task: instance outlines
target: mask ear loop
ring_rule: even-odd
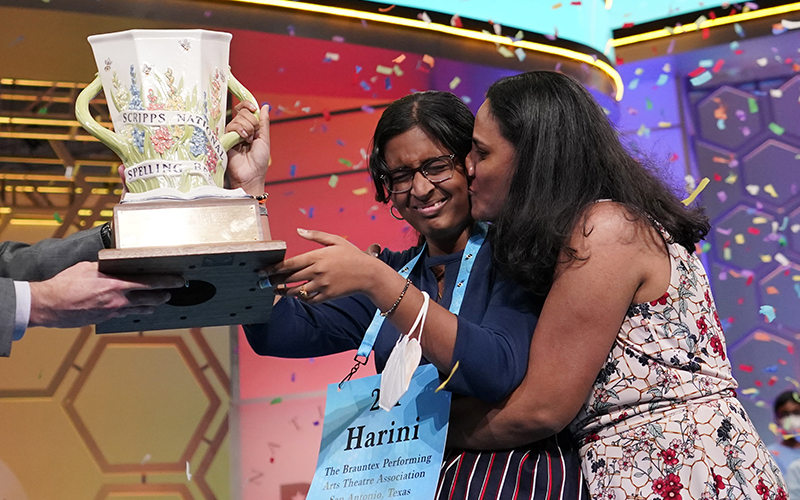
[[[419,325],[419,333],[416,339],[421,345],[421,339],[425,322],[426,320],[429,307],[430,297],[426,291],[422,291],[423,299],[423,303],[420,310],[414,323],[410,329],[407,335],[410,337],[416,330]]]
[[[423,291],[423,304],[412,326],[407,335],[409,335],[413,333],[419,325],[419,334],[417,337],[417,341],[421,343],[422,330],[423,330],[426,319],[429,306],[430,297],[427,293]],[[354,358],[355,363],[348,374],[346,375],[338,385],[338,390],[341,390],[345,383],[351,380],[360,367],[367,364],[369,358],[366,355],[362,360],[358,354]],[[398,342],[402,339],[402,335],[398,340]]]

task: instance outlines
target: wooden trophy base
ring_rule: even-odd
[[[114,215],[117,246],[123,238],[119,236],[142,232],[142,225],[146,220],[147,234],[170,234],[198,224],[209,228],[208,214],[210,209],[214,214],[214,225],[221,228],[221,238],[231,240],[229,227],[242,225],[242,205],[256,203],[255,212],[248,210],[244,225],[253,226],[253,219],[258,224],[257,232],[240,237],[248,241],[216,241],[204,233],[203,242],[193,241],[189,244],[165,246],[143,246],[100,250],[98,257],[100,272],[113,275],[171,274],[181,276],[189,283],[187,287],[170,290],[172,299],[149,315],[132,315],[112,319],[96,325],[96,333],[111,333],[259,323],[268,321],[274,298],[272,288],[262,289],[258,286],[258,271],[283,260],[286,248],[284,241],[255,241],[269,235],[267,217],[258,215],[257,203],[249,200],[245,203],[222,200],[214,201],[202,201],[170,203],[171,216],[158,218],[148,211],[145,203],[116,206]],[[152,203],[153,212],[165,214],[163,202]],[[230,215],[231,224],[223,224],[226,212]]]

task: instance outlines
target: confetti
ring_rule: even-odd
[[[339,178],[337,175],[334,174],[333,173],[329,179],[328,184],[331,188],[335,188],[338,182]]]
[[[271,405],[276,404],[278,404],[282,402],[282,398],[278,397],[273,399],[270,402]]]
[[[784,128],[777,124],[773,122],[771,122],[768,126],[771,131],[775,134],[781,136],[779,135],[783,135],[784,131],[785,131]]]
[[[345,38],[341,36],[333,36],[332,39],[333,42],[342,43],[345,41]]]
[[[395,8],[397,6],[395,5],[390,5],[392,6],[382,8],[378,8],[379,12],[384,13],[388,12]]]
[[[399,77],[403,76],[404,73],[400,67],[396,64],[393,68],[395,75]]]
[[[739,367],[740,370],[747,373],[752,373],[753,371],[753,367],[749,365],[740,364]]]
[[[781,25],[786,29],[788,30],[792,30],[800,28],[800,21],[795,21],[785,20],[785,19],[781,21]]]
[[[450,23],[451,26],[461,28],[463,27],[463,23],[462,23],[459,15],[458,14],[454,14],[451,18]]]
[[[323,61],[326,62],[335,61],[339,61],[340,57],[341,56],[337,53],[327,52]]]
[[[781,253],[776,253],[774,257],[774,260],[778,262],[783,266],[789,266],[790,262],[786,256],[785,256]]]
[[[451,379],[458,368],[459,364],[459,361],[456,361],[450,373],[446,379],[440,384],[434,392],[438,392],[444,388]]]
[[[517,57],[519,61],[524,61],[526,57],[526,53],[521,47],[517,47],[514,52]]]
[[[423,12],[419,14],[418,13],[417,18],[421,20],[427,24],[431,24],[432,22],[431,18],[429,16],[426,12]]]
[[[393,72],[393,68],[381,65],[376,66],[376,72],[380,74],[387,75],[391,75]]]
[[[506,47],[501,45],[497,49],[500,54],[507,58],[512,58],[514,57],[514,53]]]
[[[450,81],[449,86],[450,90],[454,90],[461,82],[461,81],[460,77],[456,76]]]
[[[360,188],[359,188],[352,190],[352,192],[353,194],[359,196],[366,194],[367,194],[368,190],[368,188],[364,187]]]
[[[748,192],[750,195],[755,196],[760,192],[760,187],[757,185],[747,185],[745,188]]]
[[[748,102],[749,110],[751,114],[758,113],[759,109],[758,103],[757,103],[756,99],[752,98],[748,98]]]
[[[435,63],[435,59],[431,56],[427,54],[424,54],[422,60],[423,62],[427,64],[432,68],[433,68]]]
[[[772,24],[772,34],[774,35],[778,35],[783,33],[787,31],[787,28],[786,28],[780,23],[776,24]]]
[[[344,158],[340,158],[339,157],[338,162],[348,167],[352,167],[352,162]]]
[[[700,75],[690,79],[691,84],[694,86],[698,86],[704,84],[712,79],[712,74],[706,71],[701,74]]]
[[[774,307],[768,305],[764,305],[760,307],[759,314],[764,315],[767,322],[772,323],[776,317]]]
[[[738,24],[740,23],[735,23],[734,25],[734,29],[737,35],[741,38],[743,38],[745,35],[744,29]]]
[[[398,64],[402,63],[406,58],[406,55],[404,54],[399,55],[399,56],[392,60],[393,63]]]
[[[492,27],[494,32],[497,36],[502,36],[502,27],[500,24],[496,23],[492,23]]]
[[[663,72],[659,77],[655,85],[662,86],[667,83],[669,77],[667,74],[663,74]]]
[[[768,59],[765,57],[764,57],[757,59],[756,62],[759,66],[764,67],[768,64]]]
[[[708,184],[710,182],[708,178],[703,178],[688,198],[681,201],[686,206],[692,203],[695,199],[703,190]]]
[[[775,295],[779,294],[779,290],[775,287],[774,286],[770,286],[766,288],[766,293],[769,295]]]
[[[778,198],[779,196],[776,191],[774,187],[770,184],[764,186],[763,190],[767,193],[774,198]]]

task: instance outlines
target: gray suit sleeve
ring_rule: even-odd
[[[16,242],[0,242],[0,356],[9,356],[15,322],[16,300],[13,281],[41,281],[49,279],[65,269],[81,261],[95,261],[99,250],[103,248],[99,226],[92,229],[76,233],[64,239],[47,239],[32,245]]]
[[[0,278],[0,356],[4,357],[10,354],[13,333],[15,322],[16,301],[15,294],[15,288],[11,279]]]

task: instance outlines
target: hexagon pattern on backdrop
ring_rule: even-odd
[[[142,496],[186,500],[230,499],[228,438],[230,394],[230,327],[209,328],[132,334],[92,335],[90,327],[79,330],[59,348],[63,359],[57,363],[50,360],[59,352],[50,349],[51,356],[29,356],[45,351],[39,343],[46,341],[46,332],[14,346],[14,355],[3,362],[41,372],[50,369],[53,379],[44,380],[48,393],[34,384],[0,394],[0,412],[14,423],[14,432],[0,434],[0,449],[7,464],[23,483],[30,498],[138,498]],[[25,475],[34,463],[51,478],[47,481],[30,481]],[[218,474],[221,463],[224,475]]]
[[[772,402],[781,391],[799,387],[800,362],[794,352],[800,333],[800,155],[800,123],[799,119],[800,75],[790,79],[743,83],[737,88],[726,86],[704,91],[689,91],[687,97],[695,127],[692,143],[698,175],[709,178],[710,183],[700,197],[712,222],[712,231],[702,252],[711,270],[710,279],[725,331],[735,376],[740,385],[739,396],[766,443],[774,441],[768,426],[772,419]]]

